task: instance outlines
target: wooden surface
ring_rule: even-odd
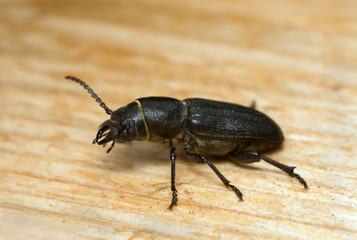
[[[357,157],[357,2],[348,0],[296,1],[273,0],[269,1],[248,0],[168,1],[24,1],[3,0],[0,4],[0,110],[0,239],[237,239],[357,239]],[[88,82],[110,108],[115,109],[143,96],[160,95],[178,98],[203,97],[249,105],[253,100],[257,100],[257,108],[275,119],[283,129],[286,139],[283,148],[266,155],[286,164],[296,166],[296,171],[308,181],[310,189],[306,192],[296,179],[263,162],[246,166],[227,161],[211,159],[226,177],[244,193],[244,202],[238,202],[234,193],[223,185],[208,166],[195,164],[180,152],[177,162],[177,186],[180,202],[173,212],[166,210],[171,200],[169,151],[160,146],[147,142],[117,145],[109,155],[103,148],[91,144],[98,127],[108,116],[81,87],[64,79],[67,74],[75,75]]]

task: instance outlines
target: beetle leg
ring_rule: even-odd
[[[230,184],[230,181],[221,174],[219,170],[215,167],[216,166],[205,157],[201,155],[194,153],[190,152],[189,149],[186,148],[185,150],[189,157],[190,157],[195,160],[194,161],[199,163],[203,162],[208,164],[209,166],[221,180],[224,184],[226,187],[230,187],[236,194],[241,202],[242,200],[243,202],[243,195],[238,188],[237,189],[234,185]]]
[[[109,149],[108,148],[107,153],[109,153],[111,151],[115,144],[115,140],[113,140],[111,145]]]
[[[271,159],[267,157],[261,155],[257,152],[251,151],[243,151],[245,152],[240,152],[232,153],[229,157],[234,160],[236,160],[243,163],[247,163],[258,162],[262,160],[280,169],[288,174],[292,177],[296,177],[299,181],[304,187],[305,189],[309,188],[305,180],[299,175],[293,172],[296,167],[294,167],[288,166]]]
[[[174,205],[177,206],[177,191],[175,185],[175,162],[177,155],[176,149],[171,140],[170,142],[170,151],[171,169],[171,183],[172,197],[172,201],[168,209],[172,210],[172,208]]]

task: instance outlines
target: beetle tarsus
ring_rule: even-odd
[[[294,174],[290,176],[297,178],[299,181],[304,187],[304,189],[308,189],[309,188],[306,182],[299,174],[293,173]]]
[[[236,194],[239,199],[239,201],[243,201],[243,195],[240,190],[233,185],[231,184],[229,184],[229,186]]]
[[[169,207],[167,208],[171,210],[172,210],[173,206],[177,206],[177,191],[173,191],[172,194],[172,201]]]

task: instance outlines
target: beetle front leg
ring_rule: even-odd
[[[207,163],[209,166],[221,180],[224,184],[226,187],[230,187],[236,194],[241,202],[242,200],[243,202],[243,195],[238,188],[237,189],[234,185],[230,184],[230,181],[221,174],[219,170],[215,167],[216,166],[205,157],[201,155],[194,153],[190,152],[188,148],[185,149],[185,150],[189,157],[191,157],[195,162],[200,163]]]
[[[177,206],[177,191],[175,185],[175,162],[177,155],[176,149],[171,140],[170,142],[170,151],[171,169],[171,183],[172,197],[172,201],[168,209],[172,210],[172,208],[174,205]]]
[[[232,153],[229,157],[234,160],[236,160],[243,163],[249,163],[258,162],[261,160],[263,160],[268,163],[280,169],[288,174],[292,177],[296,177],[299,181],[304,187],[305,189],[309,188],[305,180],[299,175],[293,172],[296,167],[294,167],[288,166],[271,159],[267,157],[261,155],[257,152],[251,151],[244,151],[242,152],[238,152]]]

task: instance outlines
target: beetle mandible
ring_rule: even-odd
[[[187,155],[197,163],[206,163],[215,173],[225,185],[233,190],[239,199],[243,201],[243,195],[240,190],[229,182],[206,156],[224,156],[241,163],[253,163],[262,160],[280,169],[296,179],[307,189],[307,183],[302,177],[294,172],[295,167],[285,165],[260,154],[259,152],[274,148],[282,144],[284,137],[280,128],[271,118],[255,109],[254,104],[249,107],[218,101],[196,98],[190,98],[182,101],[167,97],[150,97],[140,98],[129,104],[114,111],[110,110],[85,82],[73,76],[64,77],[78,83],[83,86],[100,105],[111,117],[102,123],[92,144],[105,145],[111,141],[111,145],[107,151],[108,154],[114,146],[115,142],[148,141],[163,143],[169,147],[171,164],[171,179],[172,201],[168,208],[172,210],[173,206],[177,204],[178,199],[175,184],[175,163],[177,155],[176,148],[173,143],[174,138],[178,144],[182,146]]]

